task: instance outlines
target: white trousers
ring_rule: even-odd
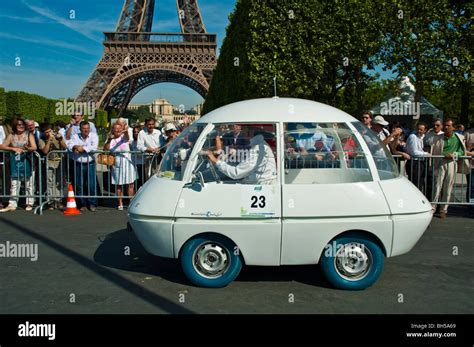
[[[26,201],[26,205],[34,205],[33,191],[33,187],[34,177],[30,176],[31,177],[27,177],[19,179],[11,179],[11,185],[9,205],[11,205],[16,208],[18,204],[18,198],[20,191],[21,183],[25,181],[25,195],[27,196]]]
[[[434,195],[433,202],[449,202],[451,197],[454,185],[457,168],[457,162],[453,160],[443,160],[443,163],[439,167],[438,171],[434,173],[435,194]],[[448,206],[447,204],[440,204],[440,212],[447,212]],[[433,205],[433,209],[435,209],[437,205]]]

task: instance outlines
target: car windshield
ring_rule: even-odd
[[[199,136],[207,124],[201,123],[197,124],[194,124],[186,128],[172,143],[167,150],[161,162],[157,175],[159,177],[175,180],[182,180],[183,175],[191,152]]]
[[[353,122],[354,127],[359,131],[368,147],[375,162],[380,179],[383,180],[391,179],[399,176],[398,168],[387,146],[383,144],[375,132],[367,128],[360,122]]]

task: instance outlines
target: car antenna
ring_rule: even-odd
[[[277,93],[277,85],[276,78],[278,77],[274,76],[273,78],[274,86],[274,97],[272,97],[276,99],[278,98]]]

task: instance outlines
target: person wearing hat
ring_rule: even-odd
[[[390,132],[389,134],[388,130],[384,128],[389,124],[382,116],[376,116],[372,121],[372,125],[371,129],[375,132],[384,145],[388,145],[390,143],[396,138],[400,136],[402,132],[400,128],[394,128],[394,129],[391,134]]]
[[[166,144],[160,149],[160,153],[161,152],[163,156],[167,149],[176,138],[179,134],[178,130],[174,124],[172,123],[166,123],[163,129],[164,133],[165,131],[166,139]]]

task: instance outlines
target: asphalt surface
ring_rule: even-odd
[[[27,258],[0,258],[0,314],[19,313],[75,314],[96,313],[296,313],[397,313],[474,313],[474,218],[468,216],[465,208],[452,209],[453,213],[446,220],[434,219],[422,238],[411,252],[405,255],[386,259],[384,271],[375,285],[363,291],[345,291],[333,289],[322,277],[318,266],[246,267],[235,281],[226,288],[216,289],[197,288],[189,284],[177,261],[155,257],[146,253],[132,233],[126,230],[126,213],[100,207],[97,213],[87,212],[80,216],[66,217],[56,211],[46,211],[42,217],[21,210],[0,215],[0,243],[38,243],[38,260],[34,262]],[[126,246],[130,247],[130,255],[126,255]]]

